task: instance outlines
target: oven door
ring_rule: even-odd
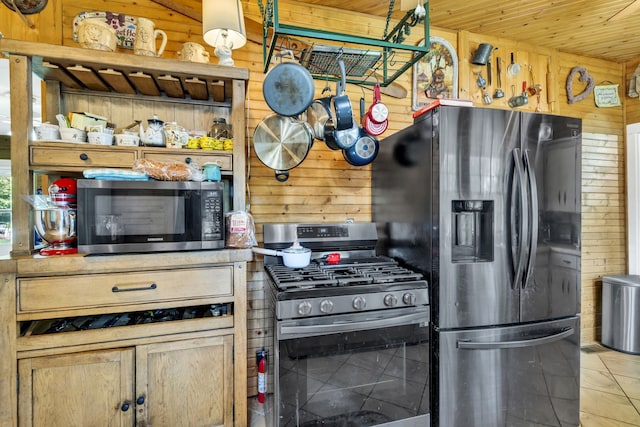
[[[323,426],[422,426],[429,425],[429,307],[423,306],[316,318],[278,321],[275,368],[276,425],[308,427]]]

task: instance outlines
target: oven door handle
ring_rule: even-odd
[[[370,319],[359,321],[344,321],[313,325],[291,325],[281,324],[279,328],[279,339],[299,338],[311,336],[342,333],[390,327],[421,323],[428,324],[429,320],[428,310],[421,310],[412,313],[389,317]]]

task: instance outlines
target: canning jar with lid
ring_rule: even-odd
[[[208,136],[212,137],[216,139],[230,139],[232,138],[230,125],[227,124],[225,118],[214,118],[213,123],[209,132]]]

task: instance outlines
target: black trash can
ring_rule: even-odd
[[[612,349],[633,354],[640,354],[640,275],[603,276],[602,297],[602,344]]]

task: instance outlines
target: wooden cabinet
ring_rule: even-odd
[[[84,426],[152,426],[162,427],[233,426],[233,373],[232,368],[233,336],[221,336],[136,346],[132,348],[88,352],[58,356],[37,357],[20,360],[18,365],[20,382],[19,400],[20,412],[20,427],[44,426],[53,427]]]
[[[245,209],[245,94],[249,74],[247,69],[125,54],[59,46],[0,38],[0,51],[9,57],[12,135],[11,139],[13,240],[11,260],[0,261],[4,281],[0,283],[0,403],[0,425],[17,426],[241,426],[247,423],[246,263],[253,258],[250,249],[98,256],[34,257],[33,209],[22,197],[34,193],[38,175],[80,177],[83,170],[91,168],[131,168],[135,159],[148,158],[157,160],[220,164],[224,181],[233,187],[230,209]],[[214,151],[144,147],[122,147],[33,140],[32,86],[34,73],[45,82],[44,120],[56,123],[55,114],[84,110],[107,117],[119,127],[160,114],[165,121],[176,121],[191,129],[209,129],[213,117],[224,116],[234,131],[233,151]],[[137,321],[119,323],[127,315]],[[183,313],[165,317],[156,313]]]
[[[578,256],[555,251],[552,250],[550,257],[550,267],[549,271],[551,286],[551,300],[552,312],[556,315],[570,315],[579,312],[580,297],[579,292],[580,287],[578,282],[580,258]]]
[[[545,170],[544,174],[545,180],[544,184],[545,206],[547,211],[564,212],[574,213],[579,211],[578,199],[581,182],[576,183],[577,157],[577,149],[575,144],[571,144],[552,142],[545,149]]]

